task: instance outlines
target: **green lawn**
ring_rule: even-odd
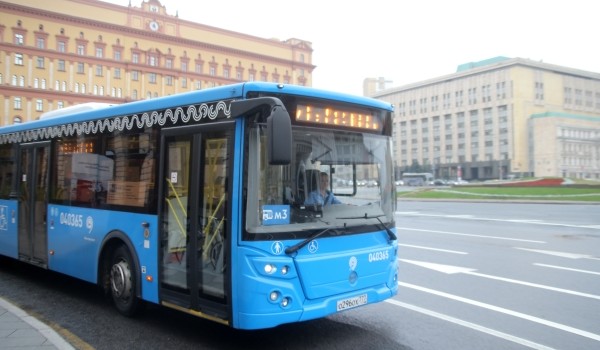
[[[600,202],[600,188],[541,187],[476,187],[468,186],[462,187],[461,186],[446,188],[419,188],[414,191],[404,192],[398,192],[398,198],[449,199],[476,199],[499,200],[538,200]]]

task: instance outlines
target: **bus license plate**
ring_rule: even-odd
[[[363,294],[358,296],[350,298],[339,300],[337,302],[337,311],[341,311],[367,304],[368,298],[367,299],[367,294]]]

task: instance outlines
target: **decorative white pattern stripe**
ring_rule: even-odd
[[[224,101],[220,101],[214,104],[209,104],[203,103],[197,106],[193,105],[164,110],[162,113],[157,111],[147,112],[140,115],[136,114],[129,116],[121,116],[109,119],[102,119],[47,127],[0,135],[0,144],[29,142],[38,141],[61,137],[77,135],[89,135],[101,133],[106,131],[110,132],[128,130],[135,128],[151,127],[155,125],[163,126],[168,123],[174,125],[181,121],[186,124],[192,120],[195,122],[199,122],[204,119],[215,120],[221,111],[224,118],[231,118],[230,104]]]

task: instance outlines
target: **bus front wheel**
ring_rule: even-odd
[[[136,274],[131,254],[125,246],[120,246],[113,252],[110,264],[110,292],[115,306],[120,313],[127,316],[132,316],[139,310],[140,301],[137,297],[135,292],[136,288]]]

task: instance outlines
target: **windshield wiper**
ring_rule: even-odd
[[[392,240],[397,240],[397,236],[382,222],[379,218],[386,215],[369,216],[366,212],[364,216],[348,217],[339,217],[335,219],[339,219],[343,220],[348,219],[377,219],[381,225],[387,233],[391,241]]]
[[[329,227],[310,236],[304,240],[292,246],[285,249],[285,253],[289,255],[297,251],[308,244],[309,242],[322,235],[326,233],[333,228]]]

